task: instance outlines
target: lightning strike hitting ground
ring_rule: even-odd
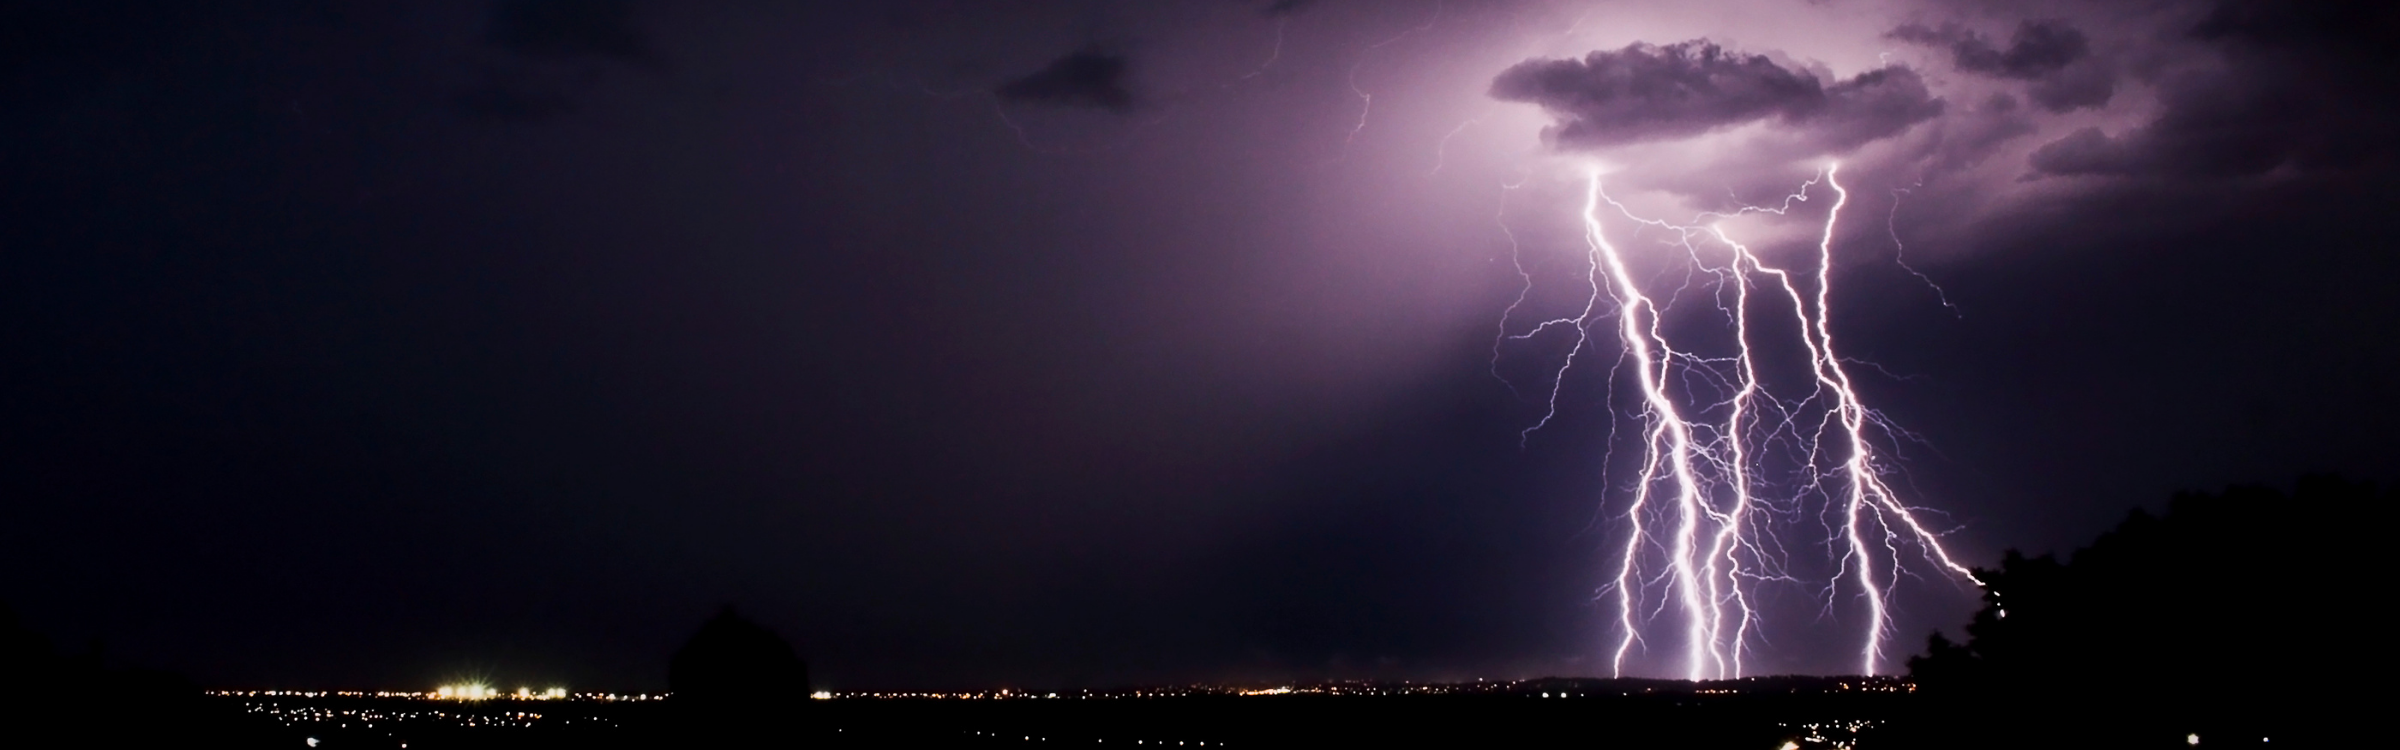
[[[1687,225],[1640,217],[1607,194],[1598,171],[1588,177],[1581,212],[1588,293],[1578,314],[1544,321],[1522,333],[1509,335],[1504,314],[1502,341],[1529,339],[1555,329],[1572,329],[1576,338],[1553,378],[1549,410],[1527,434],[1554,420],[1567,376],[1587,351],[1594,325],[1613,316],[1621,357],[1611,375],[1628,371],[1636,394],[1641,452],[1623,511],[1626,533],[1604,596],[1614,600],[1618,632],[1611,669],[1623,676],[1630,658],[1658,647],[1674,652],[1686,679],[1722,679],[1743,676],[1746,656],[1764,637],[1761,612],[1753,604],[1763,585],[1818,585],[1826,617],[1858,622],[1861,672],[1879,673],[1891,624],[1892,590],[1910,558],[1920,558],[1961,579],[1981,585],[1969,569],[1955,561],[1888,483],[1875,441],[1898,433],[1864,404],[1834,344],[1830,284],[1836,231],[1850,195],[1837,180],[1838,167],[1829,167],[1777,206],[1704,214]],[[1620,216],[1618,231],[1663,231],[1699,272],[1713,276],[1731,341],[1679,343],[1670,319],[1676,288],[1665,299],[1645,289],[1609,231]],[[1750,214],[1787,215],[1821,185],[1834,194],[1814,246],[1813,271],[1775,266],[1733,237],[1723,221]],[[1805,582],[1789,564],[1792,549],[1819,545],[1786,540],[1790,528],[1813,517],[1824,531],[1831,575]],[[1770,364],[1794,373],[1780,395],[1762,369]],[[1804,363],[1767,361],[1796,342]],[[1712,344],[1731,353],[1704,354]]]

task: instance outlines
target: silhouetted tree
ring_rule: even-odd
[[[739,615],[730,605],[711,618],[672,657],[669,674],[670,689],[680,698],[714,702],[737,701],[767,698],[782,699],[805,698],[810,691],[806,665],[783,638]]]
[[[669,667],[669,687],[684,738],[697,746],[726,745],[791,747],[803,744],[811,729],[805,719],[810,686],[805,663],[784,638],[738,614],[730,605],[709,619],[672,657]]]
[[[2261,486],[2237,486],[2218,494],[2181,493],[2159,517],[2140,510],[2067,561],[2008,552],[1998,568],[1978,571],[1988,588],[1961,644],[1934,633],[1926,654],[1910,661],[1911,674],[1929,699],[1942,702],[1953,722],[1977,724],[1972,740],[1998,745],[2040,738],[2056,743],[2060,732],[2114,732],[2137,747],[2170,733],[2177,742],[2195,730],[2256,740],[2270,731],[2302,731],[2349,701],[2340,687],[2381,669],[2379,621],[2368,614],[2382,596],[2365,567],[2394,493],[2332,477],[2309,477],[2288,494]]]

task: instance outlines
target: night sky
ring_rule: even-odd
[[[1779,199],[1838,158],[1852,200],[1839,241],[1833,321],[1868,402],[1917,438],[1893,443],[1894,480],[1969,564],[1995,565],[2004,549],[2065,552],[2169,493],[2329,472],[2393,482],[2400,260],[2389,234],[2400,206],[2400,14],[2379,2],[2240,0],[1251,1],[806,3],[523,0],[372,3],[14,1],[0,3],[0,562],[0,600],[72,651],[97,638],[112,661],[174,670],[210,686],[420,689],[459,676],[621,691],[663,688],[667,654],[725,602],[789,637],[831,688],[1102,686],[1148,681],[1364,677],[1430,679],[1606,674],[1613,613],[1595,594],[1606,579],[1625,478],[1602,468],[1628,407],[1610,406],[1607,362],[1570,374],[1543,429],[1558,340],[1494,341],[1529,269],[1574,271],[1575,186],[1595,165],[1640,209],[1672,217]],[[1963,624],[1976,592],[1936,576],[1903,587],[1897,647]],[[1841,673],[1854,648],[1799,624],[1752,671]],[[1538,283],[1509,332],[1562,311]]]

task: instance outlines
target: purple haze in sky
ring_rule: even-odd
[[[1607,360],[1559,374],[1564,338],[1494,341],[1503,324],[1571,316],[1591,294],[1581,212],[1592,173],[1628,214],[1676,222],[1779,201],[1837,161],[1849,201],[1834,236],[1828,318],[1862,399],[1900,428],[1881,449],[1891,483],[1963,563],[1992,565],[2005,549],[2067,550],[2167,493],[2330,470],[2389,481],[2398,255],[2388,252],[2400,67],[2390,4],[2333,0],[1571,2],[1567,0],[854,3],[472,0],[393,4],[93,0],[0,10],[1,257],[0,564],[0,598],[35,628],[218,686],[421,689],[458,673],[635,691],[662,686],[664,655],[725,602],[790,637],[830,688],[1061,686],[1218,679],[1457,678],[1608,674],[1621,629],[1606,590],[1622,541],[1629,415]],[[1747,673],[1857,671],[1859,601],[1805,587],[1764,587],[1758,604],[1776,618]],[[1725,341],[1724,294],[1664,230],[1628,227],[1612,236],[1678,341]],[[1972,610],[1973,588],[1931,573],[1893,579],[1888,666]],[[1726,224],[1765,264],[1812,269],[1826,203]],[[1679,658],[1657,654],[1629,671],[1681,675]]]

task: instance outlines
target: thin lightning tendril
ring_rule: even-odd
[[[1913,188],[1895,188],[1891,191],[1893,198],[1892,207],[1887,217],[1886,228],[1894,246],[1894,257],[1895,263],[1927,285],[1935,294],[1940,303],[1954,314],[1963,318],[1963,312],[1949,300],[1944,290],[1927,275],[1908,264],[1905,257],[1906,247],[1900,236],[1897,226],[1897,218],[1901,204],[1901,198],[1911,192]]]
[[[1493,220],[1507,241],[1510,260],[1514,271],[1521,280],[1520,292],[1501,315],[1498,324],[1498,334],[1493,343],[1490,373],[1514,394],[1518,393],[1514,385],[1500,372],[1503,343],[1515,337],[1508,333],[1509,321],[1519,307],[1523,306],[1532,289],[1532,276],[1523,266],[1521,249],[1516,235],[1507,222],[1507,196],[1522,185],[1521,183],[1503,184]],[[1520,448],[1524,447],[1524,435],[1521,435]]]
[[[1889,467],[1877,453],[1875,435],[1903,434],[1865,406],[1835,346],[1830,314],[1834,243],[1849,196],[1834,164],[1777,205],[1703,214],[1690,225],[1643,218],[1607,194],[1597,170],[1589,176],[1581,212],[1588,295],[1578,314],[1544,321],[1522,333],[1510,334],[1506,321],[1526,303],[1525,292],[1510,305],[1495,345],[1495,371],[1501,344],[1561,328],[1575,331],[1575,340],[1553,377],[1548,411],[1523,434],[1527,437],[1556,419],[1564,382],[1590,344],[1595,325],[1613,311],[1622,358],[1612,372],[1627,370],[1637,391],[1642,452],[1623,515],[1628,529],[1611,580],[1601,591],[1615,600],[1618,632],[1611,669],[1622,677],[1630,659],[1660,639],[1653,623],[1676,621],[1682,675],[1693,680],[1740,677],[1753,643],[1765,640],[1755,602],[1759,585],[1801,582],[1784,560],[1790,547],[1773,533],[1779,519],[1801,518],[1813,502],[1836,558],[1823,590],[1827,612],[1836,611],[1848,591],[1865,614],[1858,664],[1867,675],[1879,672],[1892,624],[1891,600],[1909,551],[1960,579],[1981,585],[1971,570],[1956,561],[1883,478]],[[1692,258],[1694,268],[1719,280],[1718,308],[1729,318],[1734,354],[1719,357],[1681,348],[1670,338],[1667,320],[1675,294],[1663,303],[1643,288],[1603,219],[1604,208],[1628,221],[1633,231],[1664,230]],[[1815,243],[1814,274],[1772,265],[1730,234],[1720,221],[1747,214],[1786,215],[1821,184],[1834,194]],[[1806,356],[1810,392],[1795,400],[1770,393],[1756,349],[1767,338],[1794,334]],[[1796,445],[1797,487],[1779,495],[1762,475],[1760,447]],[[1517,271],[1530,289],[1533,279],[1516,256],[1516,238],[1503,219]],[[1782,323],[1760,318],[1787,303],[1792,316]],[[1781,301],[1761,308],[1754,290]]]
[[[1446,164],[1448,146],[1451,140],[1470,127],[1480,123],[1484,119],[1479,117],[1463,121],[1446,133],[1437,143],[1434,158],[1434,165],[1428,173],[1428,177],[1438,176]]]
[[[1422,24],[1403,31],[1390,37],[1364,47],[1349,69],[1346,81],[1353,94],[1361,100],[1357,121],[1344,137],[1341,149],[1333,161],[1340,161],[1368,125],[1374,102],[1374,95],[1360,87],[1357,80],[1358,73],[1375,50],[1401,41],[1411,36],[1429,31],[1441,21],[1447,12],[1447,5],[1446,0],[1437,3],[1434,13]]]
[[[1272,47],[1269,54],[1265,60],[1252,70],[1234,81],[1223,84],[1229,86],[1258,77],[1266,72],[1277,63],[1280,58],[1284,44],[1288,19],[1278,19],[1275,24]]]

